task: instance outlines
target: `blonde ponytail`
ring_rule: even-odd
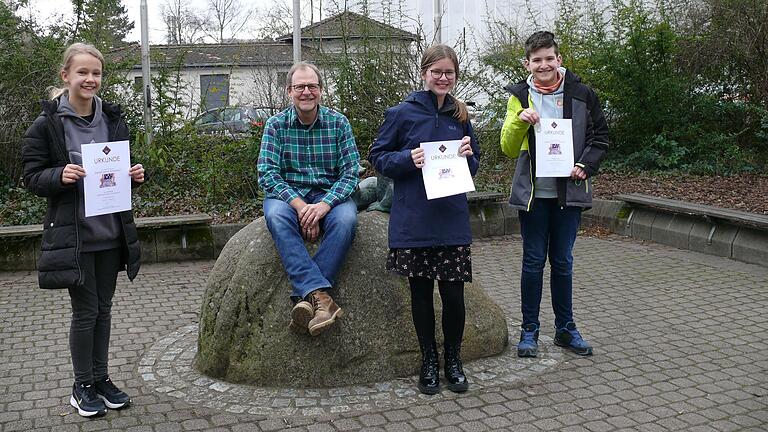
[[[469,119],[469,114],[467,104],[463,101],[453,96],[455,108],[454,116],[457,120],[463,124],[467,123]]]

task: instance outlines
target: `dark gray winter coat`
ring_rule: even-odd
[[[22,143],[22,158],[24,166],[24,186],[35,195],[47,198],[48,204],[41,247],[42,251],[38,264],[38,277],[40,287],[45,289],[78,287],[83,285],[83,274],[80,266],[81,240],[78,214],[81,197],[76,184],[66,185],[61,183],[62,170],[70,161],[64,138],[64,130],[61,120],[57,114],[58,100],[41,101],[43,111],[25,133]],[[123,233],[122,260],[130,280],[134,279],[140,268],[140,247],[132,210],[119,213]],[[110,142],[130,139],[128,129],[119,106],[103,102],[102,110],[107,117]]]

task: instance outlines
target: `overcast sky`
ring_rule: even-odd
[[[68,0],[29,0],[29,10],[25,13],[30,13],[48,23],[60,20],[62,16],[66,18],[72,18],[72,3]],[[150,31],[150,42],[155,43],[163,43],[165,39],[165,30],[160,15],[162,0],[147,0],[148,8],[148,19]],[[130,41],[140,41],[140,0],[122,0],[122,4],[126,8],[129,19],[134,22],[134,30],[126,37]],[[242,0],[255,8],[268,7],[274,0]],[[206,0],[188,0],[185,2],[196,8],[205,8]]]

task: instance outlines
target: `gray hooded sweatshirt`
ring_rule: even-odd
[[[60,97],[57,113],[60,117],[63,125],[66,145],[72,163],[82,165],[81,145],[97,142],[109,142],[107,119],[102,110],[102,102],[100,98],[94,96],[93,103],[93,118],[90,122],[77,114],[69,102],[67,93]],[[111,214],[89,217],[85,218],[83,184],[82,178],[76,182],[80,193],[80,199],[78,215],[81,227],[80,232],[83,252],[92,252],[106,250],[121,247],[122,226],[118,214]]]

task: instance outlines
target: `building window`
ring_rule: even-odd
[[[229,75],[225,74],[216,74],[212,75],[200,75],[201,103],[203,110],[225,106],[229,105]]]

